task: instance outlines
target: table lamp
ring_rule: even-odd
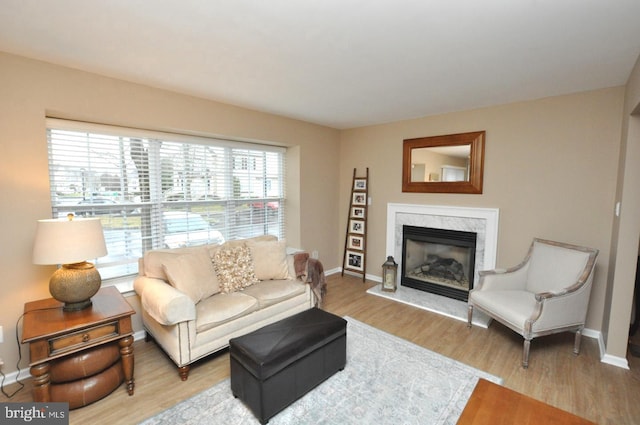
[[[64,303],[63,311],[75,311],[84,309],[91,305],[91,298],[101,287],[101,276],[94,266],[85,260],[101,257],[107,254],[107,250],[100,218],[74,218],[73,214],[69,214],[67,218],[38,220],[33,251],[33,263],[43,265],[57,264],[62,266],[51,276],[49,284],[49,290],[53,298]]]

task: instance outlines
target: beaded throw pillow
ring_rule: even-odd
[[[248,247],[244,245],[233,247],[222,247],[214,254],[213,263],[222,293],[230,293],[258,283],[255,273],[250,251]]]

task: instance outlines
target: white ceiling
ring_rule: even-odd
[[[640,0],[55,0],[0,0],[0,50],[109,76],[342,129],[625,84],[640,51]]]

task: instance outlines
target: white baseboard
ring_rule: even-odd
[[[368,280],[376,282],[382,282],[382,278],[379,276],[373,275],[366,273],[365,274],[365,279]],[[348,270],[344,270],[344,274],[345,274],[356,277],[362,277],[362,274]],[[337,267],[337,268],[331,270],[327,272],[325,272],[325,275],[340,273],[342,272],[342,268],[341,267]]]
[[[589,329],[583,329],[583,336],[591,338],[597,339],[599,350],[600,360],[601,362],[625,369],[629,370],[629,365],[627,359],[623,357],[613,356],[606,353],[606,348],[603,337],[601,332],[595,330]]]
[[[341,268],[340,267],[336,267],[336,268],[329,270],[325,271],[325,276],[327,276],[339,273],[341,272]]]
[[[133,336],[134,336],[134,341],[138,341],[144,339],[146,336],[146,331],[142,330],[135,332]]]
[[[15,371],[7,374],[5,374],[4,382],[3,383],[3,387],[17,383],[17,379],[20,378],[21,381],[30,378],[31,376],[29,372],[29,368],[24,368],[19,371]]]
[[[601,357],[601,362],[625,369],[629,370],[630,368],[629,367],[628,360],[625,358],[614,356],[607,354],[606,354]]]
[[[602,358],[604,354],[604,341],[601,332],[591,329],[586,328],[584,329],[583,330],[582,335],[589,338],[596,339],[598,343],[600,354],[600,358]]]

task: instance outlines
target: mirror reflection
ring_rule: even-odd
[[[411,182],[446,182],[469,181],[469,176],[471,145],[467,145],[415,148],[411,150]]]

